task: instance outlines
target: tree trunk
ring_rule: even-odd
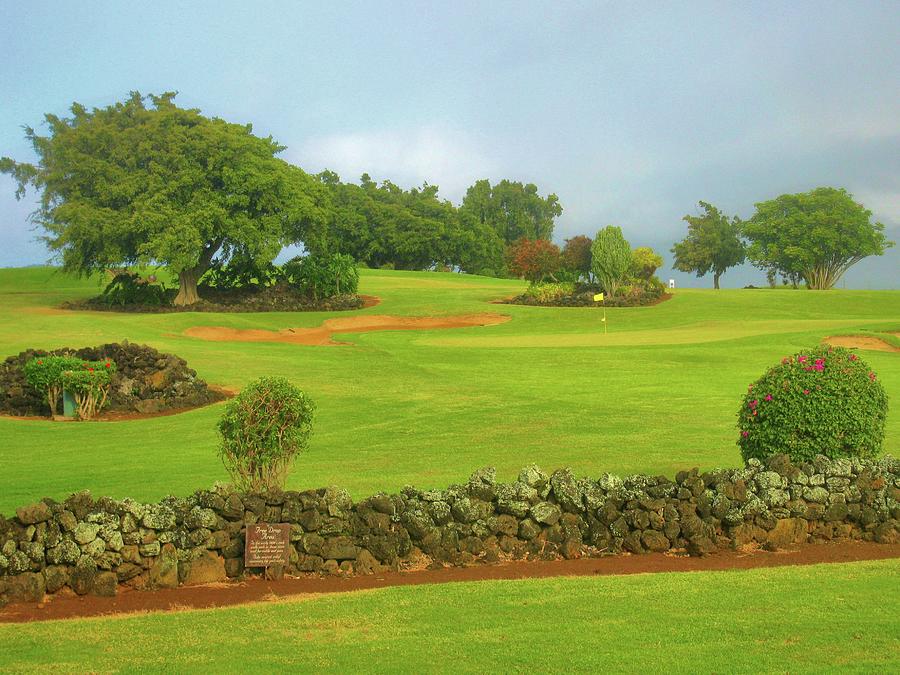
[[[719,285],[719,281],[721,274],[721,272],[715,272],[714,275],[714,289],[718,290],[720,288]]]
[[[194,304],[200,299],[198,293],[197,284],[203,272],[196,268],[190,269],[179,272],[179,290],[174,300],[175,306],[184,306]]]

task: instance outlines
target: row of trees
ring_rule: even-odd
[[[821,187],[806,193],[780,195],[777,199],[756,203],[754,215],[746,222],[735,216],[730,218],[710,203],[700,201],[702,214],[698,216],[687,215],[683,218],[688,224],[688,236],[673,247],[674,267],[680,271],[696,273],[698,277],[712,272],[715,289],[719,288],[720,277],[727,269],[748,261],[765,272],[772,286],[779,275],[796,286],[802,279],[810,289],[831,289],[850,267],[866,257],[881,254],[895,243],[886,240],[882,223],[871,222],[871,212],[855,201],[846,190],[827,187]]]
[[[473,184],[459,207],[439,198],[436,185],[404,190],[386,180],[379,185],[364,174],[359,185],[343,182],[330,170],[314,176],[276,157],[284,148],[272,139],[254,136],[250,125],[233,124],[176,106],[173,93],[145,96],[134,91],[126,101],[92,111],[77,103],[71,106],[71,117],[45,116],[50,133],[44,137],[28,126],[25,132],[39,160],[35,164],[0,158],[0,172],[12,175],[18,184],[17,198],[31,185],[40,195],[39,207],[31,219],[44,229],[46,245],[60,257],[65,270],[82,274],[129,265],[152,264],[167,266],[180,282],[175,304],[186,305],[198,301],[198,281],[212,267],[239,259],[243,266],[265,267],[286,244],[302,243],[309,252],[324,255],[347,254],[371,266],[392,266],[399,269],[426,269],[444,266],[475,273],[502,274],[506,245],[520,237],[549,238],[562,209],[555,194],[541,197],[534,185],[504,180],[493,186],[486,179]]]
[[[583,235],[568,240],[562,252],[549,242],[562,208],[555,193],[541,198],[535,185],[503,180],[495,185],[481,179],[471,186],[458,207],[438,197],[438,187],[427,184],[407,191],[388,181],[378,184],[365,173],[358,184],[344,182],[331,170],[314,176],[276,157],[285,148],[270,138],[254,137],[251,126],[233,124],[176,106],[173,93],[146,96],[134,91],[126,101],[90,111],[76,102],[68,118],[46,115],[49,134],[43,137],[30,127],[25,130],[39,160],[34,164],[0,158],[0,171],[16,178],[19,198],[30,185],[40,193],[40,206],[31,218],[44,229],[47,246],[59,255],[66,270],[84,274],[125,265],[154,264],[167,266],[180,281],[176,305],[198,301],[198,281],[212,267],[233,260],[263,268],[287,244],[302,243],[311,254],[347,254],[370,266],[410,269],[452,268],[477,274],[501,275],[508,271],[533,279],[522,254],[542,260],[538,267],[576,270],[589,277],[591,239]],[[795,283],[802,279],[811,288],[831,288],[851,265],[892,245],[884,239],[882,224],[870,222],[871,214],[842,189],[820,188],[808,193],[782,196],[756,205],[756,214],[746,222],[727,216],[710,204],[700,201],[702,215],[685,217],[689,235],[673,247],[675,269],[713,275],[716,289],[723,271],[748,259],[773,278],[779,274]],[[515,242],[537,242],[523,249]]]

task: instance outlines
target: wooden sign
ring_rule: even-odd
[[[290,535],[290,524],[281,524],[258,523],[247,525],[245,536],[245,567],[268,567],[275,564],[285,564],[289,563]]]

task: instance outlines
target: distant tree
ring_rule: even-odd
[[[363,174],[359,184],[342,183],[335,172],[326,171],[318,175],[318,180],[332,193],[327,236],[315,245],[319,251],[346,253],[372,267],[390,266],[396,269],[427,269],[450,267],[473,273],[502,274],[504,249],[503,243],[493,229],[438,197],[438,186],[426,184],[406,191],[388,180],[378,184],[367,174]]]
[[[40,161],[35,165],[2,158],[0,171],[13,175],[18,182],[17,197],[21,197],[29,183],[41,193],[40,208],[31,217],[47,231],[45,240],[51,250],[61,255],[64,270],[82,274],[128,264],[151,263],[166,265],[180,281],[175,304],[188,305],[198,301],[197,282],[217,256],[225,259],[237,253],[256,261],[270,261],[285,243],[325,220],[321,200],[326,195],[308,175],[274,156],[284,148],[271,139],[253,136],[250,125],[239,125],[202,116],[199,111],[175,106],[173,93],[145,97],[134,91],[127,101],[89,111],[77,102],[71,106],[72,118],[45,115],[51,133],[42,137],[29,127],[25,132]]]
[[[597,232],[592,245],[592,260],[591,267],[593,275],[605,292],[612,296],[616,295],[620,287],[624,284],[632,265],[632,257],[630,245],[624,237],[620,228],[616,226],[607,226]]]
[[[539,197],[537,187],[533,184],[524,184],[503,179],[493,187],[486,178],[469,187],[460,207],[460,211],[493,228],[506,244],[510,244],[522,238],[550,240],[554,227],[554,219],[561,215],[562,208],[556,195],[551,193],[545,198]]]
[[[736,216],[731,220],[714,206],[706,202],[698,202],[705,213],[699,216],[687,215],[682,219],[688,223],[688,236],[671,249],[675,257],[674,268],[684,272],[695,272],[699,278],[712,271],[714,277],[714,288],[719,290],[719,278],[729,268],[743,263],[745,258],[744,246],[740,238],[741,222]]]
[[[632,251],[632,263],[631,274],[637,279],[644,281],[649,281],[663,263],[663,258],[650,247],[638,247]]]
[[[754,265],[764,270],[775,270],[795,283],[800,278],[804,279],[809,289],[831,289],[851,266],[868,256],[880,255],[895,243],[885,240],[882,223],[871,222],[871,212],[855,201],[846,190],[827,187],[821,187],[806,193],[782,195],[775,199],[756,204],[756,212],[743,228],[743,234],[749,240],[748,257]]]
[[[543,239],[528,239],[522,238],[508,248],[508,267],[510,272],[516,276],[528,279],[532,284],[548,279],[553,279],[560,266],[560,250],[555,244]]]
[[[591,275],[591,251],[592,239],[585,235],[579,235],[565,240],[564,246],[561,253],[562,267],[572,272],[577,276],[583,276],[590,279]]]

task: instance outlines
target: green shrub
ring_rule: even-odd
[[[603,290],[610,296],[616,296],[627,278],[632,266],[632,252],[629,244],[622,234],[621,228],[614,226],[607,226],[599,231],[593,241],[591,248],[592,259],[591,264],[591,272]]]
[[[285,273],[283,269],[270,262],[258,263],[251,259],[243,256],[235,256],[226,263],[214,262],[201,278],[201,284],[207,287],[223,290],[235,290],[270,287],[281,281],[285,280]]]
[[[794,462],[811,461],[818,453],[830,458],[847,457],[872,458],[880,452],[884,436],[888,396],[875,374],[856,354],[844,349],[822,345],[817,348],[786,357],[749,387],[738,414],[739,444],[744,461],[754,458],[761,460],[778,453],[788,454]]]
[[[144,280],[138,274],[131,272],[119,272],[104,289],[100,298],[108,305],[141,305],[160,306],[169,304],[169,300],[164,287]]]
[[[34,358],[25,364],[23,371],[27,382],[35,389],[41,392],[45,392],[52,416],[57,415],[57,405],[62,392],[61,377],[64,371],[79,369],[82,363],[81,359],[69,356],[48,355]]]
[[[282,268],[289,283],[302,293],[316,300],[321,300],[344,294],[354,294],[358,291],[359,273],[355,261],[351,256],[342,254],[322,255],[311,254],[304,257],[296,257],[285,263]]]
[[[112,374],[116,369],[115,363],[108,359],[103,361],[91,362],[80,362],[78,368],[64,371],[60,377],[62,388],[73,395],[76,403],[78,417],[83,420],[93,419],[106,403]]]
[[[287,474],[296,455],[306,448],[311,431],[315,405],[303,392],[281,377],[265,377],[252,382],[237,396],[228,403],[218,426],[221,437],[220,455],[236,487],[243,490],[256,492],[282,488]]]
[[[573,295],[575,292],[575,284],[570,282],[563,282],[557,283],[545,282],[530,285],[524,294],[527,297],[532,298],[540,302],[549,302],[556,299]]]

